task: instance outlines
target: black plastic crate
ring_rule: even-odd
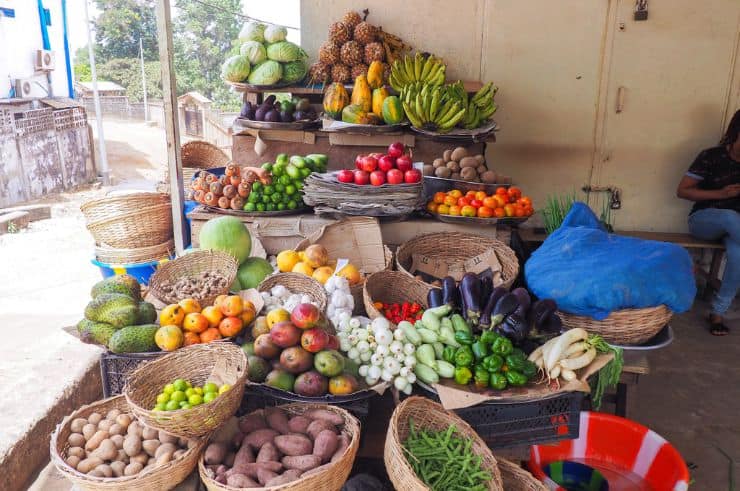
[[[164,352],[143,353],[133,354],[115,354],[108,352],[104,352],[100,358],[100,365],[104,396],[106,398],[122,393],[128,377],[140,364],[156,359],[165,354]]]

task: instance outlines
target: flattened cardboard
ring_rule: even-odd
[[[431,257],[421,254],[412,254],[412,264],[410,270],[412,274],[421,274],[424,278],[441,279],[447,276],[453,277],[456,281],[460,281],[466,272],[471,272],[479,274],[487,270],[491,272],[494,286],[498,286],[503,283],[502,268],[500,263],[494,250],[489,250],[465,261],[461,262],[449,263],[442,257]]]

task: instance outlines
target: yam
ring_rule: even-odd
[[[338,446],[331,458],[330,462],[334,462],[340,459],[346,451],[350,444],[351,440],[349,436],[344,433],[341,433],[338,438]]]
[[[467,157],[468,155],[467,149],[463,147],[456,147],[452,152],[450,155],[450,159],[453,160],[460,162],[462,158]]]
[[[264,410],[265,414],[265,418],[269,427],[283,434],[287,434],[290,433],[287,414],[282,409],[275,407],[269,407]]]
[[[461,180],[461,176],[459,172],[457,173],[453,173],[450,178],[454,180]]]
[[[228,466],[229,467],[233,467],[236,453],[234,452],[228,452],[225,457],[223,461],[224,465]]]
[[[120,425],[116,423],[113,423],[108,430],[109,434],[112,435],[121,435],[123,434],[125,429]]]
[[[84,474],[87,474],[99,465],[103,464],[103,462],[100,458],[96,457],[89,457],[79,462],[77,468],[78,471]]]
[[[154,456],[155,458],[159,458],[162,455],[166,453],[174,453],[177,449],[176,445],[171,443],[162,443],[156,450]]]
[[[262,467],[257,470],[257,478],[260,484],[264,485],[273,478],[278,476],[278,474]]]
[[[96,412],[94,412],[88,416],[88,423],[92,424],[97,426],[99,422],[103,419],[102,415]]]
[[[120,410],[115,408],[108,411],[106,418],[109,419],[107,420],[114,421],[121,414],[122,414]]]
[[[441,167],[445,166],[445,164],[446,160],[442,158],[438,158],[433,161],[432,165],[435,169]]]
[[[126,430],[132,421],[131,415],[127,414],[120,414],[114,421]]]
[[[243,474],[232,474],[225,480],[225,484],[232,487],[239,488],[257,488],[261,486],[249,477]]]
[[[83,427],[82,432],[83,435],[86,441],[91,439],[98,430],[98,428],[96,424],[88,423]]]
[[[309,438],[302,434],[291,434],[287,435],[282,435],[274,437],[274,445],[284,454],[290,456],[306,455],[311,453],[313,446],[312,442]]]
[[[96,467],[93,471],[101,474],[103,475],[99,477],[104,477],[109,478],[113,477],[113,471],[111,467],[109,465],[105,464],[101,464]]]
[[[480,165],[475,158],[471,157],[465,157],[460,160],[459,159],[460,166],[462,169],[467,168],[471,168],[475,169]]]
[[[70,447],[67,452],[67,456],[74,456],[78,457],[82,459],[86,457],[85,451],[82,447],[78,446],[74,446],[76,447]]]
[[[75,455],[71,455],[67,457],[66,462],[69,465],[74,469],[77,469],[77,467],[81,460],[81,458]]]
[[[266,442],[261,448],[256,458],[256,463],[274,461],[278,461],[280,456],[276,447],[272,442]]]
[[[124,440],[124,436],[120,434],[118,434],[111,436],[110,439],[115,445],[117,449],[121,449],[123,445]]]
[[[486,163],[484,155],[480,154],[478,154],[472,157],[474,158],[478,161],[479,165],[485,165]]]
[[[339,444],[339,442],[336,433],[330,430],[323,430],[315,437],[312,453],[320,458],[321,462],[327,462],[337,449]]]
[[[301,476],[302,472],[296,469],[290,469],[285,472],[281,475],[274,478],[270,480],[265,483],[265,487],[271,487],[286,484],[298,479]]]
[[[261,410],[250,414],[242,418],[239,422],[239,428],[243,433],[248,434],[253,432],[257,430],[267,428],[267,424],[264,418],[263,412]]]
[[[238,431],[239,432],[236,432],[232,438],[231,443],[232,447],[236,449],[240,448],[245,436],[242,432]]]
[[[450,149],[448,149],[443,152],[443,158],[444,162],[448,162],[453,159],[451,157],[452,154],[452,150]]]
[[[227,451],[227,448],[225,444],[219,442],[208,444],[208,446],[204,454],[204,460],[207,465],[216,465],[221,464],[224,462]]]
[[[123,444],[123,448],[127,455],[132,457],[141,453],[142,447],[142,443],[139,437],[135,435],[128,435],[124,440]]]
[[[469,181],[476,177],[477,177],[477,173],[475,169],[473,168],[468,167],[466,168],[462,168],[460,174],[463,180],[465,180]]]
[[[286,469],[297,469],[303,472],[307,471],[319,466],[321,463],[321,456],[311,454],[310,455],[288,456],[283,457],[282,462]]]
[[[174,445],[178,445],[178,437],[159,429],[157,438],[163,443],[170,443]]]
[[[489,170],[480,175],[482,182],[486,183],[487,184],[495,184],[497,180],[497,176],[495,172]]]
[[[98,430],[91,439],[89,439],[85,445],[85,450],[92,451],[96,450],[102,441],[108,438],[109,435],[107,431],[102,430]]]
[[[248,444],[243,444],[235,456],[233,467],[239,471],[237,472],[242,472],[242,469],[247,465],[245,464],[254,463],[255,458],[251,448]]]
[[[422,172],[424,176],[433,176],[434,174],[435,169],[432,165],[426,164],[423,167],[423,172]]]
[[[133,476],[138,474],[143,470],[144,466],[139,462],[131,462],[125,467],[124,471],[124,475],[127,476]]]
[[[119,477],[123,476],[125,471],[126,465],[124,462],[120,461],[115,461],[110,464],[110,466],[112,470],[115,477]]]
[[[77,433],[71,433],[68,438],[68,442],[71,447],[80,447],[84,446],[86,442],[86,438],[81,434]]]
[[[118,450],[114,443],[109,439],[105,439],[100,442],[99,446],[95,450],[92,455],[99,458],[103,460],[112,460],[116,457]]]
[[[142,452],[138,454],[130,457],[130,461],[133,462],[137,462],[141,464],[142,466],[147,464],[149,457],[145,452]]]
[[[336,433],[337,431],[335,426],[331,423],[327,421],[323,420],[314,420],[307,429],[307,433],[312,439],[316,439],[317,435],[324,430],[330,430]]]
[[[140,423],[136,421],[132,421],[129,425],[127,429],[127,434],[130,435],[134,435],[140,438],[142,437],[143,431],[143,427]]]
[[[159,439],[159,434],[158,430],[151,428],[147,427],[143,427],[142,434],[142,439],[145,440],[150,440]]]
[[[255,449],[259,449],[265,442],[271,441],[279,435],[278,432],[270,428],[263,428],[250,433],[246,436],[242,442],[242,446],[248,445]]]
[[[217,474],[223,474],[227,472],[229,470],[227,466],[223,465],[219,465],[215,466],[208,466]]]
[[[436,169],[435,170],[435,176],[441,178],[448,178],[451,176],[452,172],[449,168],[445,167],[440,167]]]
[[[88,424],[87,420],[83,418],[76,418],[71,422],[70,426],[70,430],[75,433],[82,433],[82,430],[85,425]]]
[[[303,416],[295,416],[290,419],[288,425],[291,433],[300,433],[307,434],[307,429],[311,422],[311,420]]]
[[[231,469],[230,473],[241,473],[249,476],[255,478],[257,477],[257,473],[259,469],[263,468],[273,472],[278,473],[282,471],[283,467],[282,463],[274,461],[274,462],[249,463],[238,467],[236,465]]]
[[[458,162],[454,161],[451,161],[446,164],[447,168],[452,172],[450,173],[459,172],[460,170],[460,166]]]
[[[476,169],[477,173],[478,171],[479,176],[486,172],[488,170],[486,166],[484,165],[479,165]]]
[[[108,431],[106,432],[110,433],[110,428],[114,425],[113,421],[106,419],[104,419],[97,425],[98,430]]]
[[[160,440],[154,439],[150,439],[142,441],[142,447],[145,452],[152,458],[155,454],[157,449],[161,444]]]

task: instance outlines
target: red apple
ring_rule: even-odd
[[[403,172],[413,169],[412,158],[408,155],[402,155],[396,159],[396,167]]]
[[[354,174],[354,183],[360,185],[365,185],[369,184],[370,178],[370,174],[367,172],[363,170],[355,170],[353,174]]]
[[[301,335],[301,330],[299,329],[289,321],[284,321],[273,325],[269,332],[270,340],[274,344],[281,348],[287,348],[295,345],[299,342]]]
[[[374,186],[378,186],[382,185],[386,183],[386,175],[384,172],[376,170],[370,174],[370,183]]]
[[[376,170],[378,165],[378,159],[369,155],[362,158],[361,163],[361,170],[363,170],[370,173]]]
[[[362,164],[361,166],[362,160],[365,156],[366,155],[357,155],[355,161],[355,165],[356,169],[361,170],[362,170]]]
[[[383,154],[378,152],[372,152],[374,153],[370,153],[369,156],[373,157],[377,159],[378,159],[383,156]]]
[[[417,169],[413,169],[407,170],[404,174],[404,179],[405,183],[419,183],[422,179],[422,173]]]
[[[405,146],[400,142],[395,142],[390,144],[387,151],[388,155],[394,158],[397,158],[404,154]]]
[[[320,312],[318,308],[312,304],[308,303],[300,303],[291,311],[291,322],[297,327],[304,330],[316,327],[320,320]]]
[[[344,183],[352,183],[354,179],[354,172],[350,170],[346,169],[345,169],[338,171],[337,177],[338,181]]]
[[[312,353],[316,353],[324,349],[330,341],[328,333],[318,328],[313,328],[302,332],[300,343],[303,349]]]
[[[389,184],[402,184],[404,181],[404,173],[397,169],[392,169],[387,172],[387,180]]]
[[[384,155],[378,159],[378,167],[380,171],[387,172],[390,170],[395,168],[395,163],[396,159],[388,155]]]

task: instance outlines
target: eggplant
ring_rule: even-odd
[[[483,328],[488,328],[491,324],[491,316],[494,308],[499,299],[507,293],[506,289],[502,287],[496,287],[489,295],[486,302],[479,321],[479,325]]]
[[[530,330],[529,324],[520,315],[513,313],[506,317],[499,327],[500,331],[515,344],[521,343],[526,337]]]
[[[492,318],[491,323],[495,326],[502,322],[505,318],[514,312],[519,306],[519,302],[516,296],[511,293],[505,293],[497,302],[493,310],[491,318]]]
[[[258,121],[265,121],[265,116],[268,112],[272,110],[271,106],[262,104],[264,105],[259,105],[255,112],[255,117],[254,119]]]
[[[554,334],[560,333],[563,326],[561,318],[555,313],[552,313],[548,318],[542,325],[538,326],[542,331],[547,333]]]
[[[536,328],[540,329],[546,324],[548,320],[557,310],[557,305],[553,299],[543,299],[537,301],[532,305],[530,314]]]
[[[293,122],[293,113],[292,113],[288,111],[281,111],[280,114],[281,122],[286,123]]]
[[[246,118],[250,111],[252,111],[252,106],[251,102],[248,101],[243,104],[240,114],[240,117]]]
[[[479,277],[474,273],[465,273],[460,283],[460,291],[464,306],[464,312],[467,313],[467,319],[473,326],[477,326],[481,317],[480,296],[480,289],[481,287]]]
[[[520,288],[513,289],[511,293],[516,296],[520,306],[521,306],[526,313],[529,309],[531,304],[531,298],[529,292],[524,288]]]
[[[517,307],[512,315],[516,314],[526,321],[528,320],[528,311],[523,304],[519,304],[519,306]]]
[[[271,106],[275,103],[276,99],[276,97],[274,94],[269,96],[264,100],[263,104],[265,104],[269,106]]]
[[[485,305],[493,289],[493,281],[491,275],[479,275],[480,280],[481,284],[480,304]]]
[[[437,307],[443,305],[444,303],[442,299],[442,290],[438,288],[431,288],[428,293],[427,298],[428,307],[431,308]]]
[[[270,122],[281,122],[281,118],[279,112],[273,109],[272,109],[265,114],[264,119],[265,121]]]
[[[442,281],[442,302],[450,306],[452,310],[456,310],[460,309],[461,305],[460,300],[460,293],[458,290],[455,280],[450,276],[446,276]]]

